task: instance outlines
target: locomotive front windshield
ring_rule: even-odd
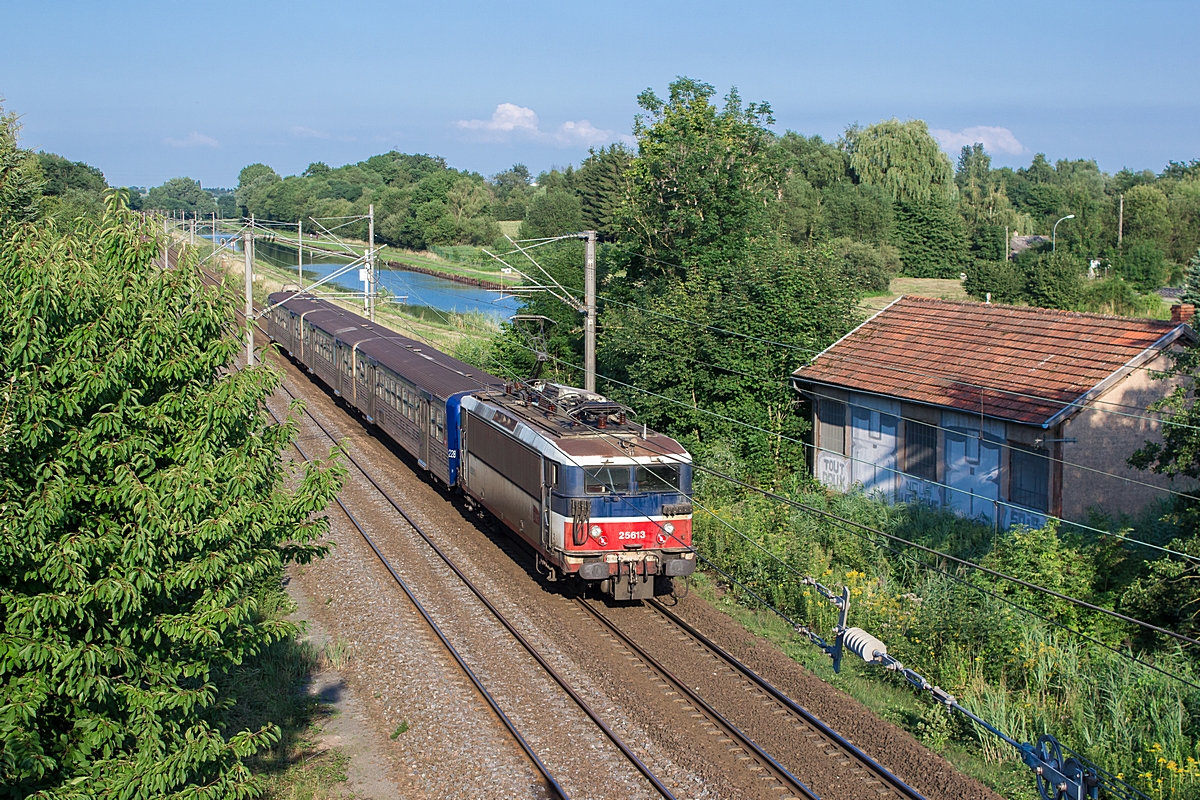
[[[626,467],[593,467],[584,469],[585,479],[585,490],[586,494],[627,493],[630,489],[630,469]]]
[[[656,466],[638,466],[636,471],[637,492],[680,492],[680,469],[675,466]]]

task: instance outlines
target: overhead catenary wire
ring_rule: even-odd
[[[1087,602],[1015,577],[883,531],[839,516],[830,512],[757,487],[729,476],[721,476],[742,486],[789,505],[835,520],[844,526],[854,526],[864,531],[922,551],[994,577],[1084,608],[1186,643],[1200,645],[1200,641],[1159,626]],[[555,359],[564,365],[579,369],[575,365]],[[631,388],[637,387],[617,381]]]
[[[975,389],[1028,399],[1032,399],[1052,405],[1083,408],[1079,400],[1060,400],[1011,389],[1004,389],[961,379],[951,374],[924,372],[891,364],[857,358],[863,363],[908,375],[953,383]],[[783,342],[714,326],[635,305],[600,293],[598,299],[645,313],[696,327],[761,343],[802,352],[814,356],[818,356],[826,351],[791,343]],[[1093,399],[1089,404],[1097,411],[1199,431],[1200,427],[1170,420],[1173,415],[1161,414],[1155,418],[1144,413],[1131,414],[1103,406],[1110,405],[1125,408],[1131,408],[1144,412],[1140,407],[1102,399]],[[1178,373],[1166,372],[1145,366],[1138,366],[1133,369],[1169,375]],[[851,362],[857,359],[845,358]]]
[[[813,444],[773,431],[673,398],[597,373],[598,377],[610,382],[676,405],[744,427],[806,447],[813,448]],[[1049,515],[1042,515],[1051,519],[1105,536],[1109,536],[1192,561],[1199,560],[1196,556],[1114,532],[1095,527],[1084,523],[1063,519]],[[1010,502],[973,495],[1002,506],[1027,511],[1024,507]],[[969,495],[973,494],[953,487],[941,482],[925,480],[931,485]],[[550,360],[579,371],[581,367],[551,355]],[[844,456],[848,459],[877,466],[873,463],[850,456]],[[518,346],[531,351],[527,346],[514,342]]]
[[[1195,684],[1163,670],[1154,665],[1145,663],[1102,642],[1031,610],[1023,607],[1001,596],[983,589],[986,594],[992,594],[997,599],[1045,621],[1049,624],[1059,627],[1076,634],[1138,664],[1160,673],[1168,677],[1173,677],[1185,684],[1200,689]],[[807,632],[806,628],[797,624],[788,617],[732,576],[709,561],[704,559],[711,566],[715,567],[717,571],[735,584],[746,590],[749,595],[777,614],[799,632]],[[981,589],[944,570],[925,564],[918,559],[885,545],[886,549],[891,550],[901,556],[909,558],[921,565],[935,570],[944,574],[949,578],[957,581],[977,590]],[[955,706],[976,722],[983,724],[984,728],[1004,739],[1011,742],[1008,738],[999,733],[991,726],[984,723],[975,715],[956,703]]]
[[[762,489],[716,470],[690,462],[694,468],[800,509],[833,521],[842,529],[853,534],[852,526],[903,545],[908,545],[937,556],[1017,582],[1025,587],[1084,605],[1094,610],[1122,617],[1126,620],[1190,642],[1195,641],[1169,631],[1056,592],[949,555],[877,529],[848,520],[830,512]],[[996,592],[973,583],[947,570],[922,560],[893,546],[882,544],[884,549],[927,570],[934,571],[955,582],[981,593],[1046,623],[1099,646],[1125,659],[1198,690],[1200,685],[1125,652],[1073,627],[1020,604]],[[757,601],[815,643],[825,645],[824,640],[809,628],[795,621],[702,554],[694,546],[684,545],[703,561],[732,583],[745,591]],[[620,498],[634,509],[635,514],[645,517],[671,538],[678,540],[672,533],[665,531],[661,522],[638,510],[625,498]],[[645,440],[640,446],[657,453],[664,458],[682,463],[675,454],[652,448]]]
[[[763,433],[815,450],[819,449],[813,444],[724,415],[602,375],[604,379],[659,399]],[[1170,548],[1138,539],[1119,532],[1115,532],[1048,514],[1043,514],[1047,519],[1051,519],[1086,530],[1102,536],[1110,536],[1124,541],[1195,562],[1200,561],[1199,557]],[[1030,510],[1009,501],[975,495],[934,480],[922,479],[931,485],[972,496],[976,496],[1000,506],[1025,511]],[[1063,461],[1067,464],[1122,480],[1159,489],[1165,492],[1187,498],[1196,499],[1190,495],[1140,482],[1126,476],[1121,476]],[[872,462],[846,455],[848,459],[900,475],[908,474],[899,469],[880,466]],[[577,370],[582,368],[550,355],[555,362]],[[431,304],[424,303],[450,324],[449,317]],[[420,299],[420,295],[412,290],[408,283],[403,278],[395,276],[409,288],[410,294]],[[522,348],[534,352],[533,348],[517,343]],[[940,426],[935,426],[942,430],[950,430]]]

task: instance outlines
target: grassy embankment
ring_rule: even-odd
[[[1200,693],[1179,680],[1199,683],[1192,659],[1166,643],[1138,656],[1168,673],[1160,673],[1125,659],[1134,632],[1127,627],[1048,596],[943,563],[930,564],[917,553],[911,560],[889,550],[878,537],[848,526],[836,526],[814,514],[710,481],[698,482],[695,542],[704,555],[790,617],[827,636],[836,622],[836,609],[799,578],[811,574],[829,586],[851,588],[850,624],[880,637],[895,657],[959,698],[965,706],[1020,741],[1030,742],[1048,732],[1154,797],[1200,797],[1200,767],[1195,718],[1200,715]],[[796,475],[775,491],[807,505],[1100,605],[1111,608],[1142,569],[1147,552],[1115,539],[1081,530],[1004,531],[923,506],[889,506],[865,496],[831,494]],[[1032,777],[1012,748],[977,730],[892,674],[857,663],[834,677],[827,656],[759,606],[750,595],[711,576],[698,582],[704,595],[752,631],[778,642],[789,654],[884,717],[902,726],[964,770],[1010,797],[1033,798]],[[1128,536],[1163,545],[1177,532],[1160,521],[1161,510],[1135,523]],[[1113,653],[1058,626],[1072,627],[1116,649]],[[717,457],[717,468],[737,475],[737,467]],[[1053,622],[1039,620],[1015,606],[1028,608]]]
[[[503,273],[503,264],[483,253],[483,248],[464,245],[446,245],[420,251],[385,246],[378,249],[379,259],[386,261],[393,261],[425,269],[449,278],[460,277],[510,285],[521,283],[521,276],[515,273]],[[322,241],[305,239],[306,248],[317,247],[329,253],[344,254],[346,249]],[[295,231],[289,233],[281,232],[276,235],[275,243],[295,250],[296,243]],[[366,241],[343,239],[356,256],[361,256],[366,250]]]
[[[340,747],[328,747],[321,741],[324,724],[337,711],[306,692],[307,685],[318,670],[337,665],[338,655],[334,644],[319,649],[305,638],[278,641],[253,660],[249,660],[218,680],[230,687],[239,702],[228,712],[227,721],[229,731],[254,730],[271,723],[279,726],[282,736],[274,747],[250,759],[247,764],[259,780],[265,800],[329,800],[349,797],[344,788],[350,756]],[[276,584],[258,594],[259,613],[271,618],[284,618],[296,608],[285,591]]]

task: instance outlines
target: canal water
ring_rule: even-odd
[[[439,277],[403,270],[380,267],[377,272],[381,287],[386,289],[407,305],[429,307],[445,312],[476,312],[503,320],[519,312],[520,300],[516,297]],[[255,244],[256,258],[296,274],[296,249],[265,241],[260,241]],[[350,259],[305,251],[304,283],[328,276],[348,263]],[[330,291],[363,291],[363,285],[358,279],[357,267],[322,286]]]

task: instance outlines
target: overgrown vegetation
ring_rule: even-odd
[[[149,797],[185,792],[196,797],[248,797],[257,789],[244,761],[279,741],[279,720],[263,718],[251,728],[237,725],[238,686],[226,680],[241,665],[295,635],[297,626],[271,614],[262,599],[277,591],[283,565],[321,556],[322,510],[339,489],[341,472],[337,466],[313,466],[293,475],[279,458],[295,433],[294,421],[272,424],[262,405],[280,378],[271,368],[230,371],[240,347],[228,295],[203,286],[194,267],[162,271],[157,229],[129,212],[116,194],[96,221],[83,218],[61,231],[53,219],[30,224],[46,208],[28,181],[3,195],[0,217],[8,222],[0,248],[0,354],[4,392],[0,415],[0,784],[10,797]],[[31,156],[15,151],[14,122],[8,117],[0,157],[19,178]]]
[[[1014,738],[1027,742],[1048,731],[1153,796],[1200,796],[1196,764],[1200,692],[1177,679],[1200,683],[1193,657],[1167,641],[1145,641],[1136,629],[985,575],[937,563],[911,550],[901,557],[883,539],[705,477],[698,488],[695,533],[701,551],[736,580],[796,620],[826,634],[836,623],[836,609],[800,578],[811,575],[829,586],[851,588],[851,623],[883,638],[892,654]],[[788,498],[1093,603],[1166,624],[1184,594],[1194,604],[1194,593],[1180,586],[1178,567],[1157,575],[1171,560],[1146,570],[1147,553],[1115,540],[1057,528],[1003,531],[923,506],[888,506],[861,495],[831,495],[798,475],[777,488]],[[934,748],[976,752],[985,762],[1020,769],[1014,750],[922,695],[910,713],[894,719]],[[1162,544],[1188,529],[1158,521],[1161,508],[1124,533]],[[731,596],[753,609],[758,603],[741,588],[714,574]],[[904,681],[864,666],[856,672],[903,688]],[[1057,626],[1071,626],[1115,649],[1115,653]],[[1009,780],[984,768],[974,772],[1000,786]],[[1131,662],[1133,654],[1168,674]],[[736,471],[735,459],[725,459],[719,466]],[[1017,607],[1025,607],[1051,620],[1041,620]],[[811,659],[825,659],[812,647]]]
[[[1057,185],[1058,176],[1095,188],[1105,182],[1087,164],[1036,160],[1028,173],[992,170],[980,148],[968,148],[954,172],[919,124],[890,123],[849,133],[841,146],[769,134],[770,108],[743,104],[734,92],[718,107],[710,86],[681,78],[665,100],[647,91],[617,227],[600,253],[601,330],[598,351],[601,390],[628,403],[642,420],[683,440],[701,465],[747,483],[1093,603],[1187,631],[1195,612],[1194,565],[1105,537],[1056,527],[1005,532],[920,506],[890,506],[863,496],[829,495],[804,474],[802,442],[807,430],[785,376],[856,323],[854,304],[874,270],[896,249],[902,269],[940,274],[970,260],[968,290],[994,291],[993,300],[1122,312],[1150,309],[1131,272],[1089,282],[1078,254],[1060,235],[1055,253],[1035,248],[1006,261],[1003,228],[1037,224],[1079,197]],[[884,638],[892,653],[1012,735],[1028,742],[1047,731],[1154,795],[1196,796],[1199,693],[1181,681],[1198,682],[1193,653],[1062,601],[974,573],[893,552],[873,535],[854,535],[823,518],[706,473],[697,484],[695,537],[702,555],[796,620],[827,634],[836,613],[800,576],[851,588],[852,622]],[[1011,788],[1014,752],[916,694],[912,712],[899,720],[932,746],[974,754],[964,761],[977,775]],[[1184,552],[1200,552],[1195,522],[1179,507],[1165,507],[1135,523],[1097,518],[1090,524]],[[552,372],[577,383],[582,348],[578,316],[556,299],[534,297],[527,309],[557,319],[549,340]],[[525,375],[534,367],[528,340],[512,330],[489,355],[498,374]],[[573,241],[539,250],[541,263],[566,287],[580,286],[581,247]],[[942,214],[945,240],[927,255],[895,233],[908,219],[928,226]],[[809,208],[820,208],[828,190],[857,222],[858,239],[794,200],[818,191]],[[1180,438],[1169,456],[1152,452],[1143,466],[1196,464],[1194,443]],[[1175,414],[1195,406],[1190,383],[1169,407]],[[751,596],[730,584],[726,594],[754,607]],[[1101,227],[1092,215],[1080,224],[1100,237]],[[1060,626],[1071,627],[1113,649],[1088,641]],[[1005,185],[1021,188],[1016,200],[1004,196]],[[817,182],[797,183],[800,168]]]

